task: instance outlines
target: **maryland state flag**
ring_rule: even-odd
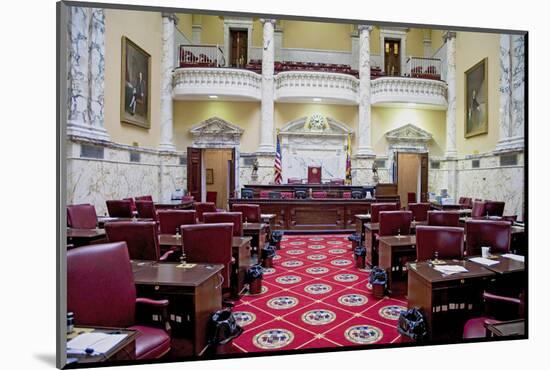
[[[351,135],[348,135],[347,145],[346,156],[346,176],[345,183],[346,185],[350,185],[352,184],[351,165]]]

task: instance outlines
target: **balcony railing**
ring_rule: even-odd
[[[408,77],[441,80],[441,60],[435,58],[413,57],[409,57],[407,60],[405,70]]]
[[[179,67],[219,67],[225,65],[225,59],[223,51],[219,45],[180,45],[179,52]]]

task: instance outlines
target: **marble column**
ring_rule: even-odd
[[[274,26],[277,20],[271,19],[260,19],[263,26],[263,40],[262,63],[262,84],[261,107],[260,142],[257,152],[264,153],[275,153],[274,138],[274,43]]]
[[[104,59],[105,49],[105,17],[103,9],[75,7],[70,6],[68,10],[68,50],[67,83],[68,90],[67,135],[99,140],[110,140],[104,126],[104,79],[105,63]]]
[[[161,66],[162,70],[161,75],[160,119],[160,134],[161,138],[159,146],[159,149],[165,151],[175,151],[175,147],[173,143],[173,111],[172,88],[172,73],[174,69],[174,56],[175,48],[174,35],[177,22],[177,17],[172,13],[162,13],[162,49]]]
[[[359,25],[359,77],[360,81],[359,86],[359,110],[358,131],[357,133],[358,141],[357,156],[374,156],[371,141],[371,89],[370,66],[370,33],[373,27],[365,25]]]
[[[497,152],[521,150],[524,148],[524,113],[525,103],[524,99],[525,79],[524,50],[524,37],[520,35],[514,35],[502,34],[500,40],[500,79],[499,83],[500,99],[500,120],[499,124],[500,128],[500,137],[496,147]]]
[[[446,31],[443,36],[443,38],[446,43],[446,60],[447,64],[446,69],[447,69],[446,74],[448,88],[447,91],[447,99],[448,105],[446,113],[446,145],[445,156],[452,159],[457,157],[456,140],[456,61],[456,32]]]

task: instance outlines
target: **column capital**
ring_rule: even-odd
[[[262,24],[269,23],[273,23],[271,24],[275,25],[277,21],[276,19],[260,18],[259,20]]]
[[[359,32],[364,31],[372,32],[370,31],[372,31],[374,27],[371,25],[358,25],[358,28]]]
[[[163,18],[167,18],[175,23],[173,24],[176,25],[177,25],[179,20],[176,15],[175,13],[163,12],[161,14]]]
[[[445,42],[449,40],[449,39],[456,38],[456,32],[454,31],[445,31],[442,36],[443,42]]]

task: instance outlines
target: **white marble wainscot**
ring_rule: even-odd
[[[470,157],[459,160],[457,164],[458,168],[457,174],[458,180],[458,195],[462,196],[492,200],[502,201],[506,202],[504,215],[517,215],[519,220],[523,220],[524,210],[525,183],[524,174],[524,163],[523,152],[518,152],[518,164],[513,166],[499,166],[499,156],[490,154]],[[480,168],[472,168],[472,159],[480,159]]]
[[[440,167],[439,169],[432,168],[430,164],[428,175],[428,192],[432,192],[438,195],[440,194],[442,189],[447,189],[448,194],[452,195],[455,187],[455,185],[448,180],[453,178],[456,166],[456,160],[445,160],[437,158],[430,158],[430,161],[439,161]]]
[[[375,159],[381,159],[370,156],[352,156],[352,185],[364,186],[371,185],[375,185],[372,169],[374,164]],[[387,168],[378,168],[378,182],[383,183],[387,183],[389,179],[389,173]]]
[[[116,143],[69,137],[67,144],[67,204],[90,203],[95,206],[98,215],[103,215],[107,212],[105,201],[111,199],[121,199],[127,197],[151,194],[155,200],[167,200],[176,188],[185,188],[185,166],[178,166],[182,153],[162,154],[157,150],[133,147]],[[103,158],[97,158],[81,157],[81,146],[83,145],[92,145],[103,148],[104,152]],[[131,151],[140,153],[140,162],[130,162],[130,155]]]
[[[258,168],[256,184],[270,184],[274,182],[274,167],[275,155],[270,153],[257,153],[256,157],[258,161]],[[250,167],[250,174],[252,170]],[[245,182],[241,184],[246,184]]]

